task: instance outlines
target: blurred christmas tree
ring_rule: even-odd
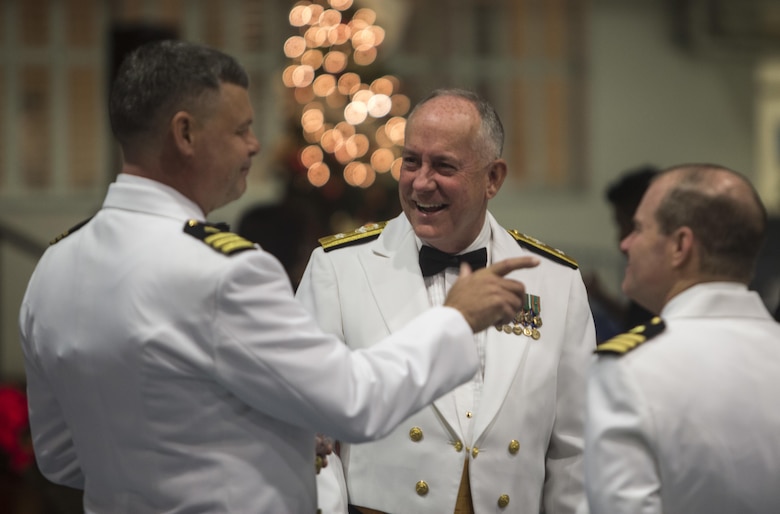
[[[377,60],[378,49],[385,37],[384,29],[379,24],[374,10],[353,6],[353,0],[317,0],[297,2],[289,11],[289,22],[299,33],[288,38],[284,45],[285,55],[293,62],[284,70],[283,81],[290,93],[290,130],[293,137],[284,157],[286,171],[290,173],[288,195],[306,197],[313,208],[326,219],[329,231],[349,230],[362,223],[387,219],[400,212],[397,196],[397,181],[407,113],[410,107],[409,97],[400,93],[400,81],[394,76],[382,73]]]

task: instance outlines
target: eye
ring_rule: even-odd
[[[419,161],[416,157],[410,156],[403,156],[402,161],[402,168],[408,170],[412,169],[416,169],[419,165]]]
[[[458,167],[448,162],[440,162],[435,164],[435,169],[439,172],[443,174],[452,174],[458,172]]]

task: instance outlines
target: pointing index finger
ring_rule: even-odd
[[[540,262],[539,258],[535,257],[515,257],[506,259],[493,264],[487,269],[499,276],[504,276],[512,271],[525,268],[529,268],[537,266]]]

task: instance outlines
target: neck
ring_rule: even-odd
[[[125,162],[123,166],[121,172],[127,174],[147,178],[161,183],[174,189],[195,203],[203,212],[206,217],[212,209],[207,208],[201,201],[199,201],[195,192],[191,186],[191,181],[183,180],[181,173],[173,174],[163,172],[161,168]]]

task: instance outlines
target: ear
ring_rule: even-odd
[[[187,111],[178,111],[173,117],[170,123],[171,133],[176,146],[180,153],[189,156],[193,155],[194,151],[194,118]]]
[[[496,196],[502,185],[507,175],[507,167],[506,162],[502,159],[495,159],[491,165],[487,173],[487,179],[488,181],[486,193],[487,198],[491,199]]]
[[[673,232],[670,239],[672,246],[672,265],[677,268],[683,267],[689,264],[695,256],[695,242],[694,235],[690,227],[682,226]]]

